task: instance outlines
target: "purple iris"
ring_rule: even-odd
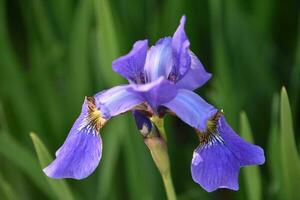
[[[108,90],[98,93],[92,97],[86,97],[83,104],[81,113],[75,122],[64,143],[56,153],[56,159],[43,170],[50,178],[67,178],[82,179],[90,175],[96,168],[100,161],[102,153],[102,142],[99,131],[109,119],[122,113],[133,111],[139,129],[147,132],[153,126],[148,119],[153,116],[162,117],[168,113],[173,113],[186,123],[196,129],[199,139],[199,145],[194,152],[191,167],[193,180],[209,192],[221,188],[238,189],[238,174],[241,166],[264,164],[264,151],[259,147],[248,143],[238,136],[230,127],[225,120],[222,111],[218,110],[192,91],[201,86],[210,79],[211,74],[206,72],[200,61],[190,49],[189,41],[184,30],[185,16],[183,16],[177,29],[172,37],[166,37],[157,41],[155,45],[149,48],[147,40],[136,41],[132,49],[128,54],[117,59],[112,64],[113,70],[128,80],[129,84],[114,87]]]

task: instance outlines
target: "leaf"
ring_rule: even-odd
[[[40,168],[38,163],[35,158],[30,151],[23,146],[19,144],[11,137],[7,134],[2,132],[0,134],[0,155],[4,156],[5,158],[16,166],[33,181],[34,184],[46,194],[53,199],[55,199],[53,194],[49,189],[48,185]]]
[[[18,198],[16,196],[12,187],[7,181],[3,179],[2,175],[0,173],[0,189],[1,199],[6,200],[4,199],[11,200],[17,200]]]
[[[68,186],[65,180],[57,180],[46,177],[47,180],[51,188],[59,200],[60,199],[70,200],[74,199],[69,187]],[[47,150],[45,146],[42,142],[37,136],[36,134],[32,133],[30,133],[30,136],[32,140],[38,157],[40,164],[41,168],[43,168],[49,164],[52,160],[48,150]]]
[[[289,102],[288,96],[285,88],[283,87],[281,91],[280,117],[280,127],[281,135],[280,133],[281,151],[281,156],[283,175],[283,182],[284,180],[283,186],[285,190],[285,196],[289,199],[299,199],[300,197],[299,189],[300,171],[300,163],[295,140],[294,135],[292,115]]]
[[[247,191],[247,198],[250,200],[258,200],[262,199],[262,190],[261,177],[258,166],[250,166],[244,169],[243,170],[243,174],[245,179],[245,183]],[[240,132],[242,137],[247,141],[251,143],[254,143],[251,129],[249,123],[246,113],[243,110],[240,114]]]
[[[92,8],[92,4],[91,0],[86,0],[84,1],[79,1],[75,14],[71,33],[70,33],[68,53],[69,59],[69,65],[66,69],[67,78],[68,84],[68,90],[69,106],[70,112],[74,111],[81,105],[85,95],[90,94],[89,87],[91,84],[91,77],[88,60],[88,36],[89,30],[92,14],[91,12]]]
[[[272,104],[271,123],[270,131],[270,135],[268,139],[268,147],[267,151],[268,159],[268,163],[270,168],[269,170],[271,174],[272,179],[271,180],[270,191],[271,197],[281,197],[281,199],[283,199],[281,186],[282,186],[282,164],[281,159],[280,152],[281,147],[280,140],[279,119],[279,94],[275,94],[273,98]]]

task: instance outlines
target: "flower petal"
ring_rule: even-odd
[[[248,165],[260,165],[264,163],[265,159],[263,150],[258,146],[248,143],[238,136],[226,122],[224,116],[221,116],[217,124],[217,131],[213,137],[206,141],[208,142],[200,145],[194,152],[191,169],[193,180],[202,186],[206,190],[209,192],[213,191],[219,188],[226,188],[234,190],[238,190],[238,176],[240,167]]]
[[[234,190],[238,190],[238,175],[240,166],[239,161],[227,147],[223,144],[218,143],[210,147],[202,148],[200,145],[194,152],[192,162],[191,169],[193,180],[202,186],[206,191],[211,192],[219,188],[226,188]]]
[[[199,96],[195,93],[191,91],[183,89],[179,89],[175,98],[174,98],[169,102],[162,104],[171,110],[182,120],[186,123],[195,128],[203,132],[206,128],[206,123],[209,118],[215,113],[218,111],[213,106],[209,104]]]
[[[136,106],[144,102],[143,98],[142,98],[130,89],[132,87],[129,85],[124,85],[122,86],[117,86],[105,91],[99,93],[94,96],[96,101],[96,104],[100,107],[104,107],[101,109],[106,109],[108,112],[110,117],[118,115],[122,113],[126,112]]]
[[[143,98],[144,98],[147,103],[155,110],[159,107],[158,106],[170,101],[176,96],[177,92],[177,88],[174,84],[167,80],[162,77],[160,77],[160,78],[153,82],[147,84],[141,85],[134,85],[132,86],[132,90],[138,94]]]
[[[135,119],[136,125],[138,129],[141,133],[142,134],[145,136],[149,134],[150,134],[150,133],[152,129],[152,124],[148,117],[146,116],[141,112],[137,110],[136,109],[133,113],[133,115]]]
[[[86,99],[82,107],[82,111],[80,115],[75,122],[63,145],[59,149],[56,153],[56,158],[50,165],[43,169],[44,173],[48,176],[52,178],[65,178],[82,179],[88,176],[95,170],[99,163],[101,158],[102,152],[102,141],[100,136],[95,128],[91,126],[87,126],[81,127],[87,115],[87,104]]]
[[[66,178],[81,179],[85,178],[91,174],[95,170],[99,163],[101,158],[102,152],[102,143],[101,139],[99,135],[90,133],[78,132],[79,133],[72,134],[68,137],[65,143],[59,152],[59,156],[48,166],[43,170],[48,177],[55,178]]]
[[[112,66],[113,70],[118,73],[122,76],[129,80],[134,82],[137,83],[143,82],[144,80],[143,74],[145,61],[147,53],[148,46],[148,42],[147,40],[143,40],[141,41],[137,41],[134,45],[132,49],[128,54],[121,57],[113,61]]]
[[[189,49],[190,43],[185,32],[184,28],[186,19],[185,16],[182,16],[180,23],[172,38],[172,45],[173,61],[174,63],[172,71],[169,78],[174,81],[178,81],[179,80],[186,74],[190,67],[191,63],[191,58],[189,53]]]
[[[162,76],[167,77],[171,70],[173,65],[172,52],[171,39],[170,37],[166,37],[159,40],[155,45],[150,48],[147,54],[147,56],[145,64],[145,71],[147,75],[147,81],[150,82],[157,80],[158,78]]]
[[[225,116],[222,116],[219,121],[219,131],[226,144],[239,160],[241,165],[241,166],[254,165],[260,165],[264,163],[265,162],[265,158],[263,149],[260,147],[247,142],[236,134],[234,130],[229,126],[224,117]]]
[[[190,90],[194,90],[203,85],[211,78],[211,74],[205,71],[204,67],[203,66],[200,61],[193,52],[190,51],[189,53],[191,58],[191,66],[186,75],[182,77],[183,78],[176,83],[179,88],[187,89]]]

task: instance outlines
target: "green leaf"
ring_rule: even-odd
[[[7,134],[2,132],[0,134],[0,155],[4,156],[6,159],[16,166],[33,181],[34,184],[46,194],[53,199],[55,199],[53,194],[49,189],[48,185],[40,168],[38,163],[32,153],[26,148],[18,143],[11,137]]]
[[[2,174],[0,174],[0,191],[1,199],[6,200],[4,199],[11,200],[17,200],[18,198],[16,196],[12,187],[7,181],[3,179]]]
[[[282,164],[280,155],[281,143],[280,145],[279,115],[279,94],[275,94],[273,98],[272,105],[271,122],[270,135],[268,139],[268,147],[267,151],[268,163],[270,168],[269,170],[271,174],[271,180],[270,191],[271,197],[282,197],[278,199],[283,199],[281,186],[282,184]]]
[[[91,0],[85,0],[83,1],[79,1],[75,14],[73,22],[72,30],[70,34],[69,47],[68,51],[69,55],[69,64],[66,70],[68,85],[68,89],[69,107],[71,113],[78,108],[82,103],[84,97],[90,93],[89,88],[92,82],[90,77],[91,75],[89,67],[88,56],[88,36],[89,30],[92,14],[92,4]]]
[[[97,73],[96,79],[99,84],[103,81],[111,86],[112,85],[119,84],[122,79],[117,73],[113,72],[111,66],[113,60],[119,56],[120,49],[117,40],[117,36],[111,11],[109,2],[106,0],[94,0],[94,4],[96,19],[96,24],[97,44],[99,60],[99,66],[96,67],[96,75]]]
[[[65,180],[57,180],[46,177],[47,180],[51,188],[59,200],[60,199],[70,200],[74,199],[69,187],[68,186]],[[30,136],[32,140],[38,157],[40,164],[41,168],[43,168],[49,164],[52,160],[48,150],[47,150],[45,146],[42,142],[37,136],[36,134],[32,133],[30,133]]]
[[[261,181],[261,177],[258,166],[250,166],[243,169],[243,174],[245,179],[245,183],[247,191],[247,198],[250,200],[259,200],[263,197],[261,197],[262,191]],[[242,137],[247,141],[251,143],[255,143],[254,142],[251,129],[249,123],[248,119],[245,112],[241,112],[240,115],[240,132]]]
[[[280,127],[281,133],[280,137],[281,147],[281,156],[283,175],[283,179],[284,183],[283,184],[285,191],[285,197],[288,199],[299,199],[300,196],[299,191],[300,169],[300,163],[295,140],[294,135],[292,115],[289,102],[288,96],[285,88],[283,87],[281,91],[280,118]]]

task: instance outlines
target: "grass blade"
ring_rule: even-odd
[[[53,199],[55,199],[53,193],[49,190],[48,185],[40,168],[38,163],[31,152],[26,148],[18,143],[6,133],[1,133],[0,136],[0,155],[4,156],[5,158],[16,166],[33,181],[34,184],[46,194]]]
[[[262,190],[261,177],[258,166],[250,166],[244,169],[243,168],[243,173],[245,180],[246,190],[247,194],[247,198],[250,200],[258,200],[262,199]],[[240,132],[242,137],[247,141],[251,143],[254,143],[252,133],[247,116],[245,112],[241,112],[240,115]]]
[[[300,163],[295,140],[294,135],[292,116],[291,110],[287,93],[285,88],[283,87],[281,91],[280,117],[281,134],[280,138],[281,146],[281,156],[283,175],[283,179],[284,183],[283,185],[285,189],[285,196],[289,199],[299,199],[300,197],[299,191],[300,169]]]
[[[1,197],[3,200],[7,199],[8,200],[17,200],[17,198],[13,190],[11,185],[6,181],[3,178],[1,174],[0,175],[0,191]]]
[[[47,180],[51,188],[57,197],[59,199],[63,199],[70,200],[74,199],[69,187],[68,186],[65,180],[55,180],[47,177]],[[41,168],[43,168],[49,164],[52,160],[48,150],[47,150],[45,146],[42,142],[37,136],[36,134],[32,133],[30,133],[30,136],[34,145],[39,161]]]

